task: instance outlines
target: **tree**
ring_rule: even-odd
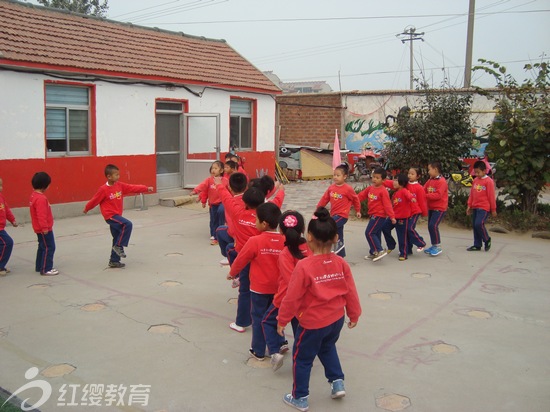
[[[496,170],[495,177],[498,182],[504,183],[503,192],[508,200],[512,200],[521,210],[536,213],[538,198],[546,183],[550,181],[550,102],[549,98],[550,84],[550,68],[548,62],[544,62],[525,65],[524,69],[533,75],[531,79],[526,79],[520,84],[507,72],[505,67],[495,62],[479,59],[480,65],[473,68],[474,71],[483,71],[493,76],[496,81],[498,93],[495,99],[496,116],[489,128],[489,143],[486,150],[491,160],[496,160]],[[481,89],[479,93],[486,94]]]
[[[440,161],[444,171],[454,171],[458,166],[459,158],[468,155],[472,147],[474,137],[470,119],[472,95],[468,93],[463,93],[453,89],[434,90],[422,85],[424,95],[419,107],[409,111],[401,109],[396,121],[386,129],[386,133],[394,139],[387,146],[386,156],[393,168],[405,170],[412,166],[420,166],[425,175],[428,164],[433,161]]]
[[[99,0],[36,0],[41,4],[47,7],[62,9],[78,13],[96,16],[97,17],[105,17],[108,9],[108,0],[103,0],[102,4]]]

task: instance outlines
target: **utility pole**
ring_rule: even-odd
[[[408,38],[401,38],[402,43],[409,42],[410,44],[410,89],[413,90],[413,82],[414,78],[413,73],[413,41],[420,40],[424,41],[422,37],[425,33],[423,32],[417,33],[415,27],[411,26],[408,30],[405,28],[403,32],[396,35],[397,37],[402,36],[408,36]]]
[[[468,26],[467,31],[466,58],[465,61],[464,84],[464,88],[470,88],[471,86],[472,55],[473,47],[474,19],[475,21],[475,0],[470,0],[469,3]]]

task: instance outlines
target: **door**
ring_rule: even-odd
[[[184,169],[183,177],[184,187],[194,187],[200,183],[210,175],[210,167],[213,161],[220,159],[220,114],[196,114],[186,113],[184,116]]]
[[[155,133],[156,147],[157,179],[157,190],[164,190],[182,188],[183,176],[183,126],[183,103],[177,102],[166,102],[158,101],[156,104],[156,129]]]

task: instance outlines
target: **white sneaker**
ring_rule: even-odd
[[[231,329],[240,333],[244,333],[246,330],[246,328],[238,325],[234,322],[232,322],[229,326]]]
[[[215,240],[215,238],[216,237],[212,236],[211,235],[210,240]]]
[[[219,263],[221,264],[219,265],[225,266],[229,265],[229,262],[227,258],[226,257],[222,259],[221,259]]]
[[[381,259],[387,255],[387,251],[386,250],[382,250],[382,251],[376,253],[374,259],[373,257],[373,262],[375,262]]]
[[[283,355],[279,353],[274,353],[276,354],[271,355],[271,362],[272,368],[274,372],[278,370],[283,365],[284,355]]]
[[[54,276],[59,274],[59,271],[57,269],[53,268],[52,269],[46,272],[40,274],[43,276]]]

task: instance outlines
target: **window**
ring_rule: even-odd
[[[230,149],[243,150],[249,150],[253,149],[253,126],[252,122],[253,118],[253,102],[248,100],[231,99],[230,106]]]
[[[89,115],[90,109],[90,90],[86,87],[80,87],[61,85],[56,85],[46,84],[46,142],[48,154],[51,155],[60,154],[73,155],[90,154],[90,149]]]

